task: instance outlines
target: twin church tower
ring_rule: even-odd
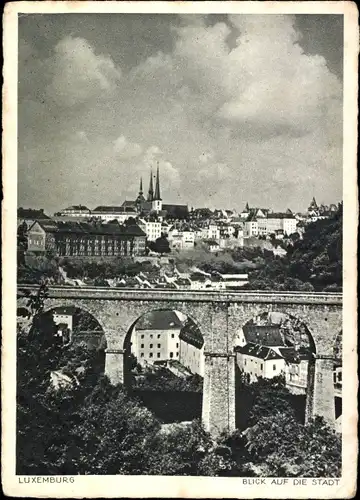
[[[140,185],[139,194],[136,200],[136,206],[150,209],[150,211],[160,212],[162,209],[162,201],[160,193],[160,186],[159,169],[159,165],[157,168],[156,179],[153,175],[151,168],[149,186],[147,200],[143,195],[143,188],[142,177],[140,180]],[[155,193],[154,190],[154,186],[153,177],[155,180]]]

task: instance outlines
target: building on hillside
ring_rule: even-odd
[[[159,238],[161,237],[162,231],[162,223],[154,217],[151,216],[143,218],[140,218],[138,223],[141,229],[145,232],[147,240],[148,241],[154,241]]]
[[[69,344],[72,340],[73,324],[73,320],[74,308],[72,307],[64,308],[58,308],[53,311],[53,320],[57,327],[57,336],[61,339],[63,344]]]
[[[185,250],[194,248],[195,234],[192,230],[185,228],[182,230],[176,228],[172,228],[168,233],[168,237],[170,248],[182,250]]]
[[[130,207],[126,208],[122,206],[118,207],[119,206],[98,206],[91,212],[91,216],[102,221],[109,222],[115,220],[122,224],[129,219],[132,218],[136,219],[138,215],[137,211]]]
[[[187,205],[179,204],[162,204],[162,210],[166,218],[173,220],[187,220],[189,217],[189,212],[188,207]]]
[[[256,382],[259,377],[270,379],[281,375],[285,375],[285,370],[286,362],[284,358],[276,347],[271,347],[259,344],[252,343],[248,343],[245,345],[235,347],[236,359],[237,364],[240,370],[247,378],[248,382]]]
[[[29,229],[27,235],[27,251],[33,253],[43,253],[47,251],[52,251],[56,253],[56,240],[55,235],[58,229],[58,223],[50,219],[48,220],[38,220],[33,223]]]
[[[197,374],[203,377],[204,375],[204,340],[198,327],[193,322],[187,321],[181,329],[179,337],[180,341],[179,362],[194,374]]]
[[[82,222],[36,221],[31,227],[28,232],[28,252],[43,252],[49,249],[60,256],[79,257],[90,257],[94,258],[103,257],[128,256],[145,255],[145,243],[146,237],[144,232],[136,225],[123,226],[117,223],[109,224],[103,224],[99,223],[93,224]]]
[[[244,238],[250,238],[259,236],[258,220],[254,214],[250,214],[246,220],[245,219],[243,233]]]
[[[287,363],[285,369],[285,375],[286,385],[290,392],[294,394],[304,394],[307,388],[308,366],[309,361],[307,356],[294,355],[289,359],[288,357]]]
[[[231,290],[235,290],[241,288],[248,283],[248,274],[227,274],[215,272],[212,277],[213,282],[217,275],[220,281],[220,282],[223,286],[218,288],[221,288]]]
[[[272,234],[276,234],[278,231],[282,231],[284,235],[288,235],[293,234],[296,230],[298,221],[293,214],[287,213],[270,213],[264,218],[260,218],[257,220],[258,228],[258,234],[264,236]]]
[[[17,226],[19,226],[23,223],[25,222],[28,229],[29,228],[30,228],[35,221],[38,220],[50,220],[50,217],[45,214],[43,209],[28,209],[20,207],[17,211]]]
[[[175,311],[152,311],[143,316],[135,325],[131,337],[131,351],[137,359],[140,364],[145,362],[152,363],[155,361],[165,361],[173,359],[179,359],[179,336],[183,323]]]
[[[318,220],[326,219],[331,217],[337,212],[339,208],[336,204],[324,205],[325,204],[318,205],[314,196],[308,208],[307,215],[307,222],[314,222]]]
[[[217,251],[221,250],[219,243],[217,241],[213,240],[205,239],[207,240],[203,240],[203,243],[205,247],[210,251],[208,252],[214,253],[219,252]]]
[[[196,273],[196,272],[191,274],[189,278],[190,282],[190,289],[193,290],[202,290],[211,289],[212,283],[211,278],[201,273]]]
[[[59,307],[53,311],[53,320],[56,325],[62,324],[66,324],[68,328],[72,331],[73,329],[73,320],[74,308],[72,307]]]
[[[61,210],[57,215],[63,216],[74,217],[84,218],[86,219],[91,217],[91,210],[87,207],[83,205],[79,204],[81,205],[74,205]]]

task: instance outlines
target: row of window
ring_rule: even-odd
[[[38,246],[42,246],[44,245],[44,241],[43,240],[29,239],[29,244],[32,244]]]
[[[152,343],[150,344],[149,345],[150,350],[152,347],[153,349],[153,344]],[[140,344],[142,345],[139,347],[143,349],[145,347],[144,344]],[[161,349],[159,348],[161,348],[161,344],[157,344],[157,348]],[[179,343],[176,343],[176,347],[178,348],[179,347]]]
[[[276,364],[273,364],[273,371],[277,370],[276,369]],[[244,362],[244,366],[248,365],[247,364],[247,360],[245,358]],[[257,363],[257,361],[252,359],[250,359],[250,362],[254,362]],[[260,364],[260,368],[262,371],[263,367],[263,363]]]
[[[140,335],[141,339],[143,339],[146,337],[144,336],[146,335],[142,334]],[[175,338],[175,334],[172,333],[171,336],[171,338]],[[157,334],[157,338],[160,338],[161,336],[161,334]],[[153,338],[153,334],[150,334],[149,337],[152,338]],[[178,343],[177,346],[178,348]]]
[[[147,354],[149,358],[153,358],[153,354],[155,354],[151,352]],[[140,357],[143,358],[145,357],[145,353],[144,352],[140,352]],[[169,355],[170,358],[172,358],[174,357],[174,353],[172,352],[170,352]],[[158,352],[157,354],[157,358],[159,358],[161,357],[161,353]],[[178,357],[179,355],[179,353],[177,351],[175,354],[175,357]]]

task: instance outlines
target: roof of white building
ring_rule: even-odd
[[[165,330],[178,329],[182,327],[183,325],[178,316],[174,311],[162,310],[155,311],[151,311],[140,318],[136,324],[136,330]]]
[[[252,343],[248,343],[243,346],[236,346],[235,348],[236,352],[238,352],[242,354],[247,355],[261,359],[265,361],[279,359],[283,359],[283,356],[274,349],[263,345]]]

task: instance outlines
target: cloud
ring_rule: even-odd
[[[158,165],[159,166],[161,185],[163,200],[173,195],[173,191],[177,192],[181,184],[179,171],[174,166],[166,157],[163,151],[157,145],[151,145],[145,152],[140,166],[144,171],[148,171],[150,166],[154,174]]]
[[[242,208],[245,203],[270,205],[275,210],[289,207],[293,209],[306,208],[311,197],[319,192],[324,193],[325,202],[337,201],[341,195],[342,129],[341,83],[329,70],[322,55],[304,53],[301,47],[301,34],[295,29],[293,16],[233,16],[209,26],[209,18],[185,16],[175,23],[168,17],[170,39],[165,50],[154,35],[149,38],[152,45],[132,59],[121,44],[102,41],[103,22],[98,21],[97,34],[79,30],[76,37],[70,35],[45,50],[36,41],[36,31],[21,43],[19,69],[19,199],[24,204],[36,206],[42,190],[53,193],[48,202],[54,212],[66,204],[82,203],[92,206],[122,202],[123,198],[135,199],[141,175],[146,193],[151,165],[154,172],[159,161],[163,201],[200,206],[208,205],[227,208]],[[122,33],[122,40],[137,51],[138,47],[130,20],[128,33]],[[144,27],[145,19],[136,20]]]
[[[265,16],[243,15],[234,15],[228,20],[241,32],[232,51],[226,41],[231,29],[226,24],[218,23],[211,27],[203,25],[189,25],[177,29],[177,39],[171,64],[181,76],[182,87],[180,93],[190,106],[195,105],[198,112],[224,123],[235,131],[239,130],[250,135],[265,136],[287,134],[294,135],[305,134],[326,123],[333,108],[337,113],[341,108],[341,85],[337,78],[329,70],[323,56],[305,54],[298,42],[301,37],[294,27],[294,18],[290,16],[269,15]]]
[[[85,39],[77,37],[68,36],[63,39],[55,46],[53,57],[48,60],[48,67],[49,71],[52,76],[52,80],[47,89],[47,93],[57,104],[65,106],[71,106],[88,101],[93,98],[104,99],[113,93],[121,78],[121,70],[117,68],[109,56],[101,55],[96,55],[93,48]]]
[[[113,143],[114,151],[118,157],[127,158],[131,158],[138,157],[142,152],[142,147],[137,143],[133,143],[128,141],[124,135],[119,136]]]

